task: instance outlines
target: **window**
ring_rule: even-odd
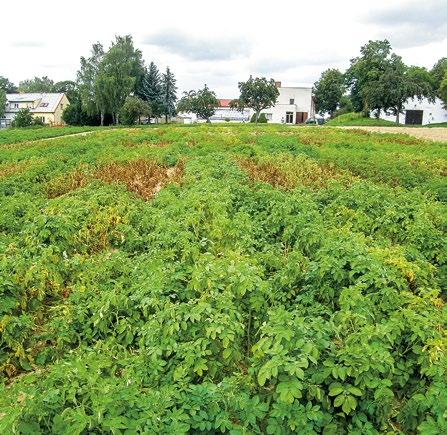
[[[286,112],[286,123],[292,124],[293,122],[293,112]]]
[[[49,103],[44,103],[46,102],[42,103],[41,102],[40,107],[48,107]]]
[[[46,121],[44,116],[43,116],[39,118],[41,119],[39,120],[41,120],[44,125]]]
[[[273,120],[272,119],[272,114],[270,113],[265,113],[266,119],[269,121]]]
[[[19,108],[19,104],[17,103],[13,103],[12,106],[12,108]]]
[[[294,98],[292,98],[288,101],[290,101],[289,104],[291,105],[296,104],[294,102]]]
[[[63,110],[64,105],[61,103],[61,110]]]

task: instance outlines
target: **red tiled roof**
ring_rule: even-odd
[[[220,105],[220,107],[229,107],[230,103],[233,100],[229,99],[219,99]]]

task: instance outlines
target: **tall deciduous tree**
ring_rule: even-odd
[[[443,57],[436,62],[430,72],[433,82],[433,87],[438,96],[440,96],[440,87],[442,82],[444,78],[447,73],[447,58]]]
[[[338,69],[328,69],[322,73],[320,78],[314,85],[314,93],[316,101],[316,111],[322,115],[325,113],[329,113],[331,117],[340,104],[341,99],[345,90],[344,76]]]
[[[166,124],[170,118],[175,115],[176,111],[175,108],[175,104],[177,100],[177,94],[176,96],[177,89],[176,84],[176,80],[173,73],[171,72],[169,67],[167,67],[166,72],[162,76],[161,84],[162,96],[162,101],[163,113],[165,117]]]
[[[92,46],[90,58],[81,57],[81,67],[77,74],[77,80],[82,108],[89,116],[93,116],[100,112],[101,124],[102,126],[104,123],[104,118],[107,107],[105,101],[98,92],[97,82],[99,71],[99,67],[104,56],[104,50],[102,45],[98,42]]]
[[[123,37],[117,36],[111,47],[100,62],[96,84],[96,90],[99,100],[110,110],[115,124],[119,123],[119,113],[127,97],[134,91],[144,72],[142,57],[141,51],[134,48],[132,37],[129,34]]]
[[[184,95],[179,102],[176,109],[180,112],[191,112],[196,114],[198,118],[203,119],[210,123],[210,117],[214,115],[216,109],[220,104],[216,96],[215,92],[211,91],[205,83],[204,88],[197,91],[193,90],[184,93]]]
[[[384,106],[385,110],[390,110],[396,117],[396,123],[399,123],[400,114],[403,112],[405,102],[410,98],[416,98],[420,100],[426,97],[432,100],[434,99],[432,86],[428,72],[422,68],[416,67],[407,67],[403,62],[401,57],[393,54],[390,59],[388,65],[383,74],[378,81],[378,90],[385,95],[384,100]]]
[[[6,94],[11,93],[16,93],[18,90],[16,86],[11,82],[6,77],[0,76],[0,89],[4,90]]]
[[[54,81],[45,75],[44,77],[35,77],[32,79],[24,80],[19,83],[19,92],[30,93],[49,93],[54,92]]]
[[[391,54],[391,44],[386,40],[382,41],[370,41],[365,45],[361,47],[361,56],[352,59],[350,67],[345,74],[348,86],[351,90],[353,97],[353,102],[357,102],[361,101],[361,107],[366,117],[371,110],[382,110],[386,105],[386,94],[380,86],[380,80],[389,65]]]
[[[142,99],[146,101],[150,104],[152,115],[157,118],[161,116],[163,113],[162,94],[162,90],[160,74],[158,69],[154,62],[151,62],[148,69],[147,69],[141,82],[141,84],[137,90],[137,95]]]
[[[65,93],[67,97],[70,102],[74,101],[78,96],[78,91],[76,82],[70,80],[66,80],[64,81],[60,81],[55,83],[53,87],[53,92],[61,93]]]
[[[277,88],[273,79],[268,80],[264,77],[258,78],[254,78],[252,76],[245,82],[239,82],[238,87],[239,87],[240,95],[238,99],[231,102],[229,107],[236,108],[242,111],[246,108],[250,108],[254,110],[256,115],[256,122],[258,121],[261,110],[263,110],[273,106],[276,102],[279,95],[279,91]]]

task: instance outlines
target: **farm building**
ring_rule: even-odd
[[[279,96],[275,106],[260,112],[265,114],[268,122],[275,123],[298,124],[304,123],[309,117],[314,117],[315,111],[314,101],[312,95],[312,87],[283,87],[280,81],[275,83],[279,91]]]
[[[406,101],[403,113],[400,115],[399,120],[400,124],[413,125],[424,125],[447,122],[447,111],[443,106],[442,100],[438,99],[432,102],[425,98],[420,101],[417,98],[413,98]],[[395,121],[397,117],[389,112],[385,112],[381,114],[380,118],[391,121]]]
[[[0,120],[0,128],[8,127],[9,126],[20,109],[28,108],[33,116],[41,119],[44,124],[53,126],[58,125],[63,125],[62,114],[64,109],[70,104],[69,101],[64,93],[21,93],[17,94],[6,94],[7,102],[4,116]]]

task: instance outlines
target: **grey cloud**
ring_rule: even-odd
[[[251,44],[243,38],[230,37],[214,38],[198,38],[177,30],[164,30],[159,32],[145,37],[142,42],[144,44],[157,46],[169,52],[194,60],[204,61],[209,60],[224,60],[250,55]]]
[[[23,41],[16,41],[11,43],[12,48],[13,47],[20,48],[35,48],[44,47],[45,45],[46,44],[40,41],[30,41],[32,40],[26,41],[27,40]]]
[[[379,10],[364,17],[364,21],[377,26],[381,28],[381,37],[385,37],[390,40],[393,46],[400,48],[407,48],[420,46],[447,38],[447,6],[445,0],[427,0],[423,2],[416,0],[412,0],[404,5],[394,5],[385,9]]]
[[[322,67],[339,63],[345,59],[341,56],[321,52],[319,53],[313,53],[309,55],[291,58],[279,58],[269,57],[256,59],[250,65],[252,70],[261,73],[268,73],[283,72],[287,70],[305,67],[313,67],[317,66]]]

